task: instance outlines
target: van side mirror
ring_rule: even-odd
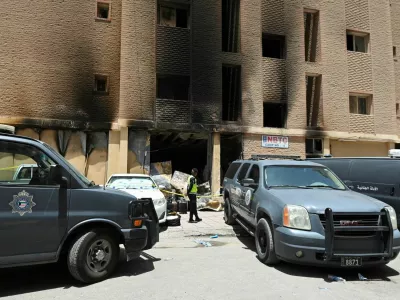
[[[49,178],[52,183],[60,184],[62,188],[67,186],[67,180],[66,178],[62,176],[62,167],[59,165],[51,165],[50,167]]]
[[[241,184],[245,187],[252,187],[256,186],[256,185],[253,179],[249,178],[246,178],[242,180]]]

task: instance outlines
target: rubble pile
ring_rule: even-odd
[[[151,164],[151,176],[156,183],[165,187],[165,189],[163,192],[167,199],[180,200],[186,199],[188,201],[186,193],[188,179],[190,175],[179,171],[175,171],[172,175],[172,169],[171,162],[170,161],[166,162],[160,162]],[[219,211],[223,210],[223,206],[217,197],[213,197],[211,191],[210,182],[205,182],[205,183],[198,185],[198,193],[197,206],[198,210],[210,210]]]

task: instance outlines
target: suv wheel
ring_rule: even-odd
[[[107,278],[114,270],[118,262],[119,256],[119,245],[109,233],[95,231],[91,231],[84,234],[79,238],[75,242],[69,250],[67,263],[69,271],[74,278],[85,283],[93,283],[101,281]]]
[[[278,264],[279,260],[276,256],[274,248],[274,242],[271,227],[269,223],[265,218],[261,218],[257,224],[255,235],[256,251],[257,251],[258,259],[263,263],[269,265]]]
[[[224,207],[224,219],[226,224],[229,225],[233,225],[235,224],[235,220],[233,217],[232,209],[229,198],[225,198]]]

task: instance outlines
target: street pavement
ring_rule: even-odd
[[[192,225],[194,236],[189,236],[189,227],[182,221],[182,228],[174,228],[172,236],[167,234],[173,227],[166,229],[161,235],[161,239],[154,249],[147,251],[138,259],[127,263],[121,262],[113,277],[100,283],[88,286],[81,285],[70,277],[66,268],[61,265],[52,265],[0,270],[0,297],[9,297],[6,299],[74,299],[130,299],[228,299],[232,300],[255,299],[341,299],[345,300],[354,299],[371,300],[396,299],[400,291],[400,259],[384,267],[361,271],[362,275],[370,279],[370,281],[359,281],[358,272],[345,270],[335,270],[298,266],[282,263],[275,267],[269,267],[260,263],[257,259],[254,247],[254,239],[244,235],[234,236],[235,230],[226,236],[221,235],[214,240],[205,234],[223,234],[222,213],[213,213],[217,224],[211,229],[203,230],[200,223]],[[330,274],[344,277],[348,282],[329,282],[326,277]],[[211,247],[205,247],[194,240],[210,241]],[[203,213],[204,224],[211,226],[210,220],[206,221],[206,216],[212,213]]]

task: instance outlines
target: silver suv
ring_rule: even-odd
[[[268,156],[264,157],[256,156],[249,160],[239,160],[232,163],[226,173],[223,184],[225,203],[225,222],[230,225],[237,222],[255,238],[257,254],[260,261],[270,265],[277,263],[281,260],[300,264],[337,266],[342,267],[358,267],[385,264],[396,258],[400,250],[400,233],[397,227],[396,213],[393,208],[382,202],[351,190],[328,168],[319,164],[288,157]]]

